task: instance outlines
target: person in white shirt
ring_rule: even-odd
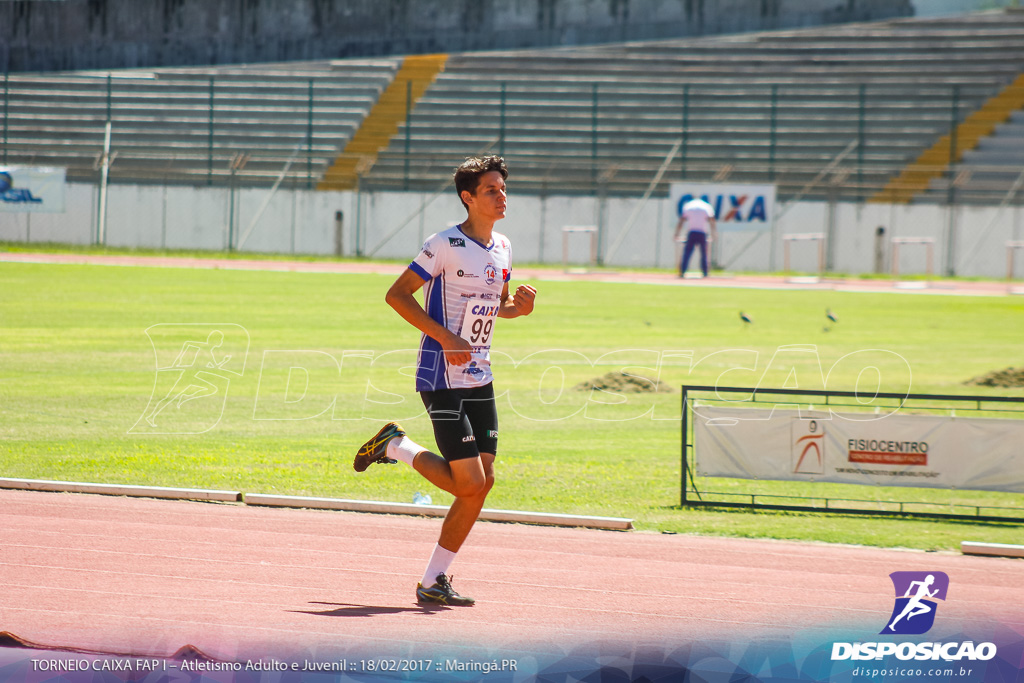
[[[701,199],[693,198],[685,203],[682,207],[674,238],[677,242],[684,225],[688,231],[680,265],[679,276],[683,277],[688,267],[689,261],[695,248],[699,246],[701,254],[701,267],[704,278],[708,276],[709,244],[714,240],[716,233],[716,221],[714,209],[710,204]]]
[[[415,384],[431,420],[440,456],[413,442],[397,422],[389,422],[357,451],[353,465],[360,473],[373,463],[405,462],[432,483],[456,497],[443,522],[440,537],[416,591],[419,603],[467,606],[476,602],[453,591],[447,571],[478,517],[494,479],[493,465],[497,450],[498,425],[490,363],[490,347],[496,319],[528,315],[533,311],[536,289],[523,283],[510,295],[511,246],[507,237],[493,230],[495,222],[505,217],[507,167],[500,157],[469,158],[455,170],[455,188],[468,214],[462,224],[430,236],[415,259],[390,287],[385,300],[404,319],[422,332]],[[423,306],[413,295],[422,287],[425,291]]]

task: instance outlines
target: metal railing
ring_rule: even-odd
[[[682,474],[680,488],[680,507],[732,508],[865,515],[916,517],[1024,524],[1024,500],[1020,494],[1011,494],[1012,504],[994,505],[965,501],[929,499],[913,501],[877,497],[873,499],[845,492],[858,488],[878,488],[861,484],[832,484],[786,481],[790,488],[802,489],[798,492],[770,493],[766,481],[751,480],[745,491],[711,491],[698,484],[693,423],[694,404],[699,399],[708,403],[725,403],[733,407],[740,403],[746,408],[762,405],[794,407],[812,403],[821,410],[865,411],[866,402],[893,412],[905,409],[923,413],[946,412],[992,414],[1019,419],[1024,415],[1024,397],[948,395],[879,392],[867,397],[854,391],[743,388],[739,387],[683,386],[682,391],[681,448]],[[838,489],[829,493],[814,493],[817,488],[831,486]],[[940,492],[946,489],[935,488],[930,491]]]
[[[644,192],[676,140],[683,142],[664,174],[665,180],[724,180],[778,184],[780,197],[796,196],[846,148],[850,151],[808,189],[807,199],[867,200],[1001,86],[991,78],[979,84],[928,82],[909,89],[906,83],[760,83],[693,86],[669,82],[629,83],[571,80],[554,87],[511,81],[473,85],[471,107],[461,107],[468,95],[450,85],[431,90],[359,183],[367,189],[420,190],[433,186],[453,166],[491,140],[490,151],[505,156],[515,167],[516,186],[520,192],[636,196]],[[188,96],[164,112],[156,99],[143,121],[131,87],[112,78],[75,78],[77,91],[91,97],[88,107],[48,104],[54,114],[31,114],[46,93],[27,91],[4,74],[0,158],[5,165],[54,165],[67,167],[70,180],[89,182],[92,164],[101,154],[108,121],[112,133],[110,181],[253,186],[271,185],[296,146],[301,152],[289,174],[303,177],[310,188],[337,157],[351,133],[338,129],[337,106],[328,87],[311,79],[289,83],[288,112],[272,112],[274,100],[227,101],[228,85],[211,76],[204,82],[190,80]],[[1021,169],[1011,164],[968,165],[954,158],[931,169],[933,188],[920,192],[917,200],[941,203],[989,203],[1005,199]],[[170,95],[175,88],[159,90],[158,80],[145,86]],[[1013,192],[1009,202],[1019,203],[1019,193]]]

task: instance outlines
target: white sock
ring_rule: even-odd
[[[441,574],[446,574],[450,566],[456,557],[456,553],[448,550],[438,545],[436,545],[429,562],[421,582],[424,587],[429,587],[435,584],[437,580],[437,576]]]
[[[406,436],[398,436],[389,441],[386,448],[386,454],[389,458],[400,461],[412,466],[414,458],[421,452],[427,450],[414,442]]]

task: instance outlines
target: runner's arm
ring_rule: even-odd
[[[505,282],[501,296],[501,305],[499,309],[498,316],[502,318],[512,318],[524,315],[529,315],[533,311],[536,294],[536,289],[529,285],[523,284],[518,286],[514,296],[510,296],[508,290],[508,283]]]
[[[426,283],[419,275],[410,269],[406,269],[396,280],[387,292],[385,300],[402,318],[425,334],[436,340],[445,352],[448,362],[454,365],[462,365],[470,362],[472,355],[472,346],[465,340],[451,332],[428,315],[414,295]]]

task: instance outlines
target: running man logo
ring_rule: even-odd
[[[825,454],[824,450],[825,438],[824,423],[817,420],[810,420],[799,418],[794,418],[792,424],[792,458],[793,464],[792,473],[797,474],[824,474],[824,466]]]
[[[208,431],[217,425],[223,416],[231,380],[242,376],[250,343],[248,331],[236,324],[156,324],[145,330],[156,356],[156,373],[152,395],[142,415],[128,432],[152,434],[196,434]]]
[[[904,571],[891,573],[890,577],[893,583],[896,597],[894,608],[886,626],[879,634],[895,634],[912,635],[923,634],[932,628],[936,614],[937,604],[935,600],[946,600],[949,583],[948,575],[943,572]]]

